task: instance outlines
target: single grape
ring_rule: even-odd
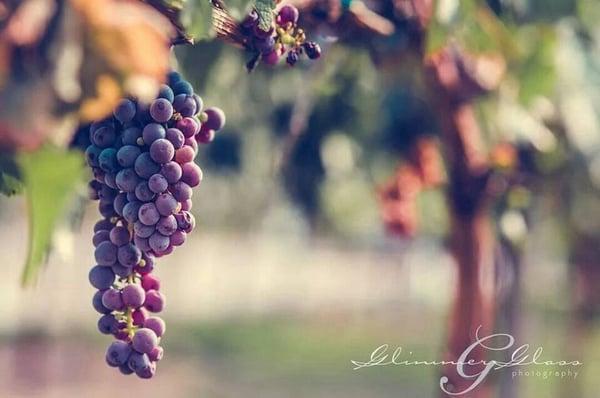
[[[91,142],[95,145],[101,148],[107,148],[111,146],[115,143],[116,138],[116,134],[114,128],[110,126],[103,126],[96,130],[91,134]]]
[[[207,144],[213,141],[215,137],[215,130],[210,129],[204,130],[206,129],[201,129],[199,133],[195,136],[198,143]]]
[[[159,211],[154,203],[144,203],[140,208],[138,213],[138,217],[141,222],[146,225],[155,225],[158,221],[160,219],[160,215]],[[159,197],[160,199],[160,194]],[[158,197],[157,200],[158,202]]]
[[[161,173],[165,178],[168,184],[173,184],[180,180],[182,175],[182,168],[178,163],[174,161],[170,161],[161,167]]]
[[[92,239],[93,245],[96,247],[101,243],[109,240],[109,231],[103,230],[95,233]]]
[[[122,278],[126,278],[132,274],[132,269],[133,268],[124,266],[118,263],[111,265],[111,267],[112,271],[118,276]]]
[[[110,172],[111,173],[106,173],[105,176],[104,181],[106,185],[107,186],[113,189],[118,190],[118,186],[116,184],[116,173]]]
[[[102,219],[97,222],[94,227],[94,232],[99,232],[97,231],[105,230],[109,231],[113,228],[114,224],[108,219]]]
[[[144,323],[148,317],[148,311],[143,308],[139,308],[134,311],[133,310],[132,316],[133,324],[140,327],[144,325]],[[145,296],[145,291],[144,293],[144,298]]]
[[[151,190],[149,186],[149,182],[145,181],[141,181],[136,188],[135,193],[137,199],[142,202],[148,202],[152,201],[155,197],[155,193]]]
[[[173,106],[180,115],[184,117],[188,117],[192,116],[196,114],[196,103],[194,99],[191,95],[183,94],[178,94],[175,98],[173,102]]]
[[[123,245],[118,248],[118,260],[120,264],[126,267],[130,268],[136,265],[141,259],[141,252],[134,244],[128,243]]]
[[[132,351],[128,359],[128,365],[131,370],[136,371],[137,371],[146,367],[150,366],[150,362],[148,356],[145,354],[140,353],[136,351]]]
[[[139,220],[134,223],[134,231],[135,235],[140,237],[143,238],[148,238],[153,234],[155,230],[155,226],[153,225],[146,225],[141,222]]]
[[[160,290],[160,281],[158,277],[152,274],[147,274],[142,276],[141,283],[142,286],[145,291],[154,290]]]
[[[135,333],[132,339],[132,346],[134,350],[140,353],[148,353],[152,351],[158,344],[158,339],[156,333],[152,329],[146,328],[139,328]]]
[[[148,186],[151,191],[158,194],[166,191],[168,187],[168,182],[166,178],[161,174],[153,174],[148,181]]]
[[[98,160],[99,166],[103,171],[108,172],[113,172],[117,171],[119,166],[117,160],[116,156],[117,152],[114,148],[104,148],[100,154]]]
[[[168,85],[162,84],[159,91],[158,98],[163,98],[169,101],[169,102],[173,102],[174,98],[174,94],[172,90]]]
[[[112,334],[117,330],[118,326],[118,322],[113,315],[109,314],[105,314],[99,318],[97,325],[99,331],[103,334]]]
[[[122,142],[124,145],[128,145],[137,146],[138,144],[138,139],[142,137],[142,131],[140,128],[136,127],[129,127],[123,131],[122,138]]]
[[[96,248],[94,254],[95,259],[97,264],[107,266],[111,265],[116,262],[117,257],[117,246],[108,241],[100,243]]]
[[[89,278],[90,284],[94,287],[99,290],[103,290],[107,289],[113,285],[115,279],[115,275],[110,267],[100,266],[94,266],[89,273]]]
[[[177,198],[173,195],[168,193],[165,193],[158,195],[155,201],[155,205],[158,213],[163,216],[167,216],[175,213],[178,206],[178,202]],[[177,183],[173,186],[180,184],[181,183]]]
[[[134,267],[135,271],[142,275],[146,275],[152,272],[154,268],[154,257],[150,255],[147,253],[143,253],[142,257],[142,261],[137,265]]]
[[[173,113],[173,107],[170,101],[163,98],[155,99],[150,106],[150,114],[154,120],[160,123],[166,123],[172,117]]]
[[[200,122],[194,117],[184,117],[177,122],[176,126],[182,133],[185,138],[189,138],[197,134],[200,129]]]
[[[131,101],[132,100],[126,99],[122,99],[116,107],[113,113],[115,117],[119,121],[124,124],[131,122],[135,116],[136,112],[136,104]]]
[[[102,150],[103,149],[95,145],[91,145],[86,148],[85,154],[86,160],[89,166],[93,167],[97,167],[99,166],[98,159],[100,154]]]
[[[119,371],[124,375],[129,375],[135,373],[134,371],[130,369],[128,364],[126,362],[125,364],[118,366]]]
[[[156,364],[153,362],[151,362],[150,365],[137,370],[135,373],[136,373],[136,375],[142,379],[149,379],[153,377],[156,371]]]
[[[142,306],[145,300],[145,291],[140,285],[136,284],[129,284],[122,289],[122,298],[125,305],[130,307],[137,308]]]
[[[195,219],[192,213],[185,211],[183,211],[174,215],[177,222],[179,229],[187,233],[191,233],[195,226]]]
[[[152,249],[149,244],[148,238],[143,238],[135,234],[134,239],[134,244],[143,252],[148,252],[152,250]]]
[[[110,232],[110,240],[113,244],[117,246],[121,246],[129,242],[131,238],[131,235],[128,229],[122,226],[115,226]]]
[[[106,218],[110,218],[117,215],[114,209],[113,202],[109,200],[100,200],[98,204],[99,213],[104,217]]]
[[[135,223],[138,219],[139,210],[142,204],[141,202],[137,201],[133,201],[126,204],[123,210],[123,216],[127,222],[131,223]]]
[[[174,149],[178,149],[182,147],[184,144],[185,138],[182,132],[182,131],[177,128],[169,128],[166,132],[166,139],[173,145]]]
[[[146,179],[150,178],[153,174],[158,173],[160,169],[160,165],[154,162],[149,152],[144,152],[136,159],[134,167],[137,174],[141,177]]]
[[[175,161],[180,164],[182,164],[187,163],[193,161],[194,157],[195,157],[196,153],[192,147],[186,145],[176,151],[175,157]]]
[[[102,304],[106,307],[112,310],[119,311],[124,310],[124,304],[121,295],[121,291],[111,288],[104,292],[102,299]]]
[[[148,311],[155,313],[161,312],[164,308],[165,304],[165,299],[163,295],[159,292],[155,290],[151,290],[146,292],[146,298],[144,306]]]
[[[298,9],[292,5],[287,4],[282,6],[278,13],[277,18],[277,23],[281,26],[285,26],[289,23],[294,25],[298,22],[299,13]]]
[[[177,202],[182,202],[192,197],[192,189],[189,185],[182,181],[180,181],[170,186],[170,190]],[[158,197],[157,200],[158,202]]]
[[[184,242],[185,244],[186,236],[187,235],[184,231],[180,230],[176,230],[170,237],[170,245],[173,246],[181,246]]]
[[[123,215],[123,210],[126,204],[128,203],[127,196],[125,193],[119,193],[115,198],[113,202],[113,206],[115,210],[115,212],[121,216]]]
[[[170,243],[170,238],[158,232],[155,232],[149,239],[149,244],[153,251],[158,253],[162,252],[168,248]]]
[[[163,357],[164,355],[164,351],[162,347],[160,346],[156,346],[149,354],[148,352],[148,356],[151,361],[154,362],[160,361]]]
[[[156,226],[156,230],[161,234],[165,236],[170,236],[176,231],[178,227],[178,223],[173,215],[169,215],[160,219]]]
[[[102,314],[107,314],[111,312],[111,310],[103,305],[102,302],[102,296],[104,292],[104,290],[98,290],[94,295],[92,301],[93,308],[99,313]]]
[[[119,188],[120,189],[125,192],[134,192],[136,187],[140,180],[134,169],[130,168],[126,168],[118,172],[116,176],[116,183]],[[140,156],[138,159],[142,157]]]
[[[182,80],[183,80],[181,75],[177,72],[176,71],[172,71],[167,74],[167,79],[168,85],[172,87],[174,84]]]
[[[165,138],[166,132],[163,126],[159,124],[155,123],[150,123],[145,126],[142,133],[143,140],[146,145],[151,145],[154,141],[158,139]]]
[[[197,164],[191,162],[182,165],[182,174],[181,181],[187,184],[191,187],[195,187],[199,185],[202,179],[202,172],[200,168]]]
[[[135,145],[125,145],[119,149],[116,156],[119,164],[123,167],[129,168],[134,166],[136,158],[142,153],[139,147]]]
[[[217,131],[222,129],[225,125],[226,119],[224,112],[220,108],[214,107],[210,107],[205,109],[204,113],[206,116],[206,120],[202,125],[207,129],[212,129]]]
[[[306,42],[302,45],[309,59],[316,59],[320,57],[321,55],[321,49],[319,45],[315,42]]]
[[[171,86],[175,95],[179,95],[184,94],[189,95],[193,94],[193,88],[189,82],[182,80],[180,80]]]
[[[147,318],[144,323],[144,328],[147,328],[153,331],[156,335],[156,336],[160,337],[164,335],[166,328],[165,322],[159,317],[153,316]]]

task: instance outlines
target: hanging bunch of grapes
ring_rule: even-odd
[[[152,377],[163,354],[160,341],[165,331],[165,324],[161,318],[149,315],[160,313],[165,305],[165,298],[160,291],[160,280],[153,274],[156,258],[169,254],[178,246],[182,245],[195,226],[194,216],[190,212],[192,205],[192,189],[200,184],[203,174],[194,161],[199,145],[209,143],[225,123],[224,113],[218,108],[203,108],[202,99],[193,92],[193,87],[177,73],[173,72],[168,75],[168,85],[162,85],[157,99],[149,105],[132,99],[123,99],[116,108],[113,115],[105,120],[92,124],[89,132],[91,144],[86,150],[86,158],[95,178],[90,183],[92,199],[99,200],[99,211],[103,218],[94,227],[95,265],[89,273],[90,284],[97,290],[93,299],[93,306],[101,315],[97,325],[101,332],[115,337],[106,354],[106,363],[126,374],[135,374],[143,379]]]
[[[294,66],[304,54],[311,60],[318,59],[321,55],[321,49],[318,43],[307,40],[305,31],[298,26],[299,12],[295,6],[287,4],[277,9],[266,9],[261,13],[255,7],[240,23],[236,23],[222,6],[217,6],[215,12],[217,22],[215,27],[219,36],[244,48],[254,55],[246,66],[249,71],[253,70],[260,61],[271,66],[277,65],[283,57],[288,65]],[[270,16],[265,21],[265,13]]]

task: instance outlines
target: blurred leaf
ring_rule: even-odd
[[[551,96],[555,88],[556,77],[554,60],[556,45],[556,37],[552,29],[536,28],[522,30],[519,35],[519,43],[523,43],[525,48],[525,54],[516,69],[516,74],[520,85],[519,96],[521,101],[526,104],[538,96]]]
[[[52,233],[57,221],[69,199],[72,192],[82,178],[83,164],[81,153],[77,152],[66,152],[54,147],[45,147],[37,151],[20,155],[19,162],[25,183],[29,217],[29,239],[27,260],[22,275],[22,284],[28,285],[34,282],[51,244]]]
[[[276,6],[276,2],[273,0],[256,0],[255,7],[259,16],[259,28],[264,31],[268,31],[271,27],[273,22],[273,12]]]
[[[13,155],[5,153],[0,153],[0,193],[9,196],[20,193],[23,187],[19,170]]]
[[[210,0],[185,0],[181,16],[181,19],[187,33],[192,36],[196,40],[201,40],[213,37],[215,33],[212,27],[212,6]]]

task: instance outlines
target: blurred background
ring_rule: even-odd
[[[544,347],[543,360],[582,361],[577,377],[512,376],[510,369],[493,373],[471,397],[597,397],[600,386],[600,326],[600,26],[600,3],[594,0],[403,0],[342,3],[309,0],[295,3],[301,10],[300,24],[324,48],[321,60],[274,68],[261,65],[250,74],[243,69],[249,55],[218,39],[175,48],[170,59],[209,104],[224,108],[228,125],[197,157],[205,178],[193,196],[197,228],[184,247],[159,260],[158,271],[167,298],[165,356],[153,381],[125,379],[104,364],[103,355],[108,339],[98,333],[86,274],[93,262],[92,229],[98,217],[96,205],[85,200],[85,186],[78,187],[54,232],[51,251],[34,287],[21,288],[21,266],[27,259],[27,202],[22,196],[0,197],[0,316],[0,397],[104,397],[120,388],[148,397],[445,397],[438,385],[443,373],[461,389],[450,368],[390,366],[353,370],[352,360],[366,361],[382,343],[413,353],[413,359],[429,361],[456,358],[473,338],[479,324],[485,333],[511,333],[519,344]],[[566,370],[532,365],[521,370]],[[235,19],[245,14],[233,5],[230,10]]]

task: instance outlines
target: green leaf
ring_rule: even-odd
[[[215,33],[212,24],[212,20],[213,12],[210,0],[186,0],[180,17],[187,34],[191,35],[196,41],[213,37]]]
[[[276,6],[276,2],[273,0],[256,0],[255,8],[259,16],[259,28],[264,31],[268,31],[271,27],[273,22],[274,13],[273,12]]]
[[[27,260],[22,275],[22,285],[30,285],[35,279],[50,247],[52,234],[54,228],[76,186],[81,180],[83,173],[83,158],[80,152],[69,152],[53,147],[45,147],[35,152],[23,154],[18,158],[24,180],[27,199],[29,222],[29,239]]]

